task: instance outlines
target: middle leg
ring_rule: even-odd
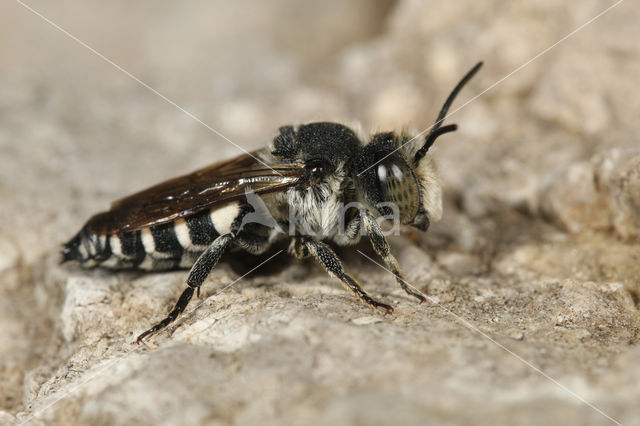
[[[294,237],[294,253],[303,255],[309,254],[314,256],[330,275],[338,278],[355,294],[365,303],[372,307],[385,309],[387,313],[392,313],[393,309],[391,306],[377,301],[371,298],[361,286],[349,275],[345,273],[342,265],[336,254],[325,244],[308,237],[300,236],[302,237]]]

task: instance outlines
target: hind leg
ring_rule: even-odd
[[[185,310],[193,295],[194,291],[199,292],[200,287],[211,271],[216,265],[221,257],[235,237],[231,232],[220,236],[204,251],[196,261],[191,269],[188,277],[186,281],[187,287],[183,292],[175,306],[167,317],[137,337],[136,343],[140,343],[144,338],[159,331],[167,326],[177,318]]]

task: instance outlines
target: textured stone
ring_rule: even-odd
[[[550,218],[570,231],[575,233],[589,229],[603,231],[613,230],[620,238],[627,240],[637,240],[640,235],[640,149],[614,149],[596,156],[590,163],[574,163],[556,176],[542,192],[542,211]]]
[[[407,297],[390,275],[355,250],[379,260],[367,244],[337,250],[348,269],[374,297],[394,306],[394,314],[386,316],[363,305],[312,261],[297,262],[283,253],[243,279],[238,279],[277,251],[256,258],[239,253],[229,254],[204,283],[202,295],[173,326],[139,346],[132,344],[138,334],[167,312],[182,290],[186,271],[151,274],[58,266],[58,249],[90,216],[121,196],[241,151],[12,1],[0,5],[0,23],[7,36],[0,38],[0,326],[0,423],[44,424],[380,424],[612,424],[607,415],[624,424],[638,424],[640,392],[640,155],[638,138],[640,54],[640,7],[626,1],[468,104],[464,104],[607,7],[601,2],[568,4],[547,0],[532,3],[455,1],[437,2],[368,0],[315,2],[280,0],[268,2],[92,2],[28,3],[246,150],[264,147],[280,125],[316,120],[361,122],[365,130],[430,127],[450,89],[473,64],[482,59],[486,66],[462,92],[450,112],[460,131],[442,137],[432,149],[439,166],[445,197],[444,218],[425,233],[410,232],[390,240],[408,281],[429,297],[422,305]]]

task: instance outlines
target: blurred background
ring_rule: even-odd
[[[70,300],[69,272],[56,267],[56,251],[92,213],[106,209],[111,201],[165,179],[238,154],[242,151],[123,72],[128,72],[247,151],[266,146],[280,126],[318,120],[359,123],[367,130],[424,129],[432,124],[444,100],[461,77],[479,60],[486,65],[460,94],[452,110],[491,88],[447,119],[459,125],[459,132],[441,138],[432,151],[441,172],[445,196],[444,218],[427,233],[397,240],[399,257],[413,283],[501,335],[522,346],[518,350],[573,383],[623,419],[638,420],[630,403],[640,390],[624,380],[630,365],[638,376],[638,315],[640,211],[640,44],[640,9],[633,1],[625,1],[530,63],[533,58],[616,2],[610,1],[425,1],[411,0],[247,1],[57,1],[31,0],[24,3],[113,62],[109,63],[14,0],[0,3],[0,327],[6,342],[0,348],[0,408],[8,421],[46,403],[55,390],[74,383],[55,380],[76,356],[84,370],[99,362],[102,355],[79,355],[88,341],[118,348],[127,342],[103,340],[130,331],[131,324],[147,323],[153,312],[163,312],[180,288],[180,273],[167,283],[164,298],[150,296],[141,314],[133,301],[120,313],[117,301],[104,302],[105,315],[131,318],[105,332],[99,314],[79,314],[83,295]],[[492,412],[478,398],[487,388],[464,395],[465,378],[449,389],[452,405],[436,397],[443,390],[430,381],[430,403],[410,377],[423,366],[423,361],[408,367],[406,381],[391,393],[407,388],[414,398],[396,400],[385,394],[379,401],[396,401],[405,422],[419,424],[426,415],[457,423],[474,418],[455,407],[473,406],[497,422],[506,411],[549,422],[568,416],[596,424],[608,419],[568,396],[550,402],[541,397],[548,389],[512,404],[492,394],[499,408]],[[379,405],[376,398],[354,399],[351,407],[329,404],[331,415],[320,418],[370,422],[363,407]],[[86,395],[65,404],[73,421],[101,418],[103,405]],[[520,300],[511,318],[529,317],[531,336],[522,330],[491,323],[506,312],[505,300]],[[117,278],[124,299],[132,298],[138,277]],[[459,361],[440,359],[442,371],[460,371]],[[365,275],[372,267],[352,258],[351,267]],[[276,410],[267,417],[276,423],[292,419]],[[436,339],[428,344],[445,347],[467,344]],[[555,408],[545,414],[534,408],[543,402]],[[590,387],[588,377],[611,374]],[[110,280],[98,272],[86,279]],[[507,380],[503,392],[518,385]],[[386,415],[371,410],[383,424]],[[54,421],[65,418],[56,407]],[[313,396],[315,386],[302,387]]]

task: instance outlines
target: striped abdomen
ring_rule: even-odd
[[[152,226],[133,231],[109,234],[98,234],[91,231],[91,219],[77,235],[64,246],[62,262],[76,260],[87,266],[99,266],[115,268],[137,268],[149,270],[161,270],[190,267],[201,253],[219,236],[229,232],[239,212],[239,207],[236,203],[198,213],[191,216],[161,225]]]

